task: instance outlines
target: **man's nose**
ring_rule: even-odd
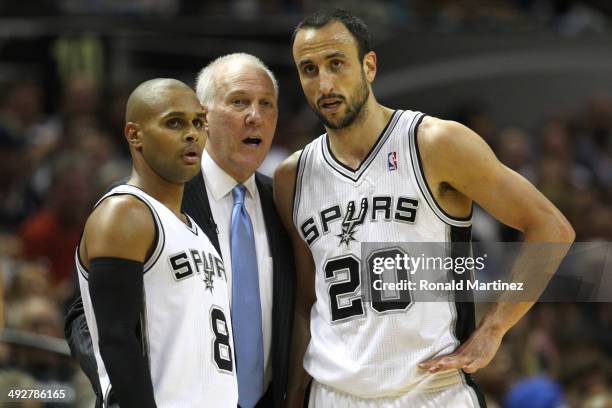
[[[260,125],[262,120],[261,107],[255,104],[253,104],[249,109],[247,113],[246,121],[247,125],[253,126],[257,126]]]
[[[200,136],[200,132],[201,130],[194,125],[192,124],[189,128],[185,133],[184,135],[184,139],[185,141],[194,142],[198,141],[198,140]]]
[[[319,75],[319,90],[322,95],[327,95],[333,92],[334,88],[333,80],[333,76],[329,73],[326,72],[326,70],[322,70]]]

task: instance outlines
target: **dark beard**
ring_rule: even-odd
[[[339,123],[332,123],[317,109],[314,110],[316,114],[327,128],[338,130],[348,127],[354,124],[361,115],[370,93],[364,73],[362,71],[362,82],[353,99],[353,103],[347,105],[346,113]],[[344,99],[345,103],[346,99]]]

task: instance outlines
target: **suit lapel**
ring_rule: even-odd
[[[255,173],[255,179],[259,194],[266,231],[270,248],[270,253],[275,253],[274,250],[274,204],[271,189],[261,179],[259,173]]]
[[[284,293],[286,290],[283,280],[283,274],[280,262],[283,256],[278,240],[278,230],[279,226],[274,206],[272,188],[270,184],[265,182],[257,172],[255,178],[259,194],[269,246],[269,250],[272,255],[273,300],[272,311],[272,338],[273,348],[279,341],[279,330],[281,330],[284,308],[279,306]],[[276,358],[273,362],[274,367],[276,364]]]
[[[202,173],[201,172],[196,176],[186,183],[183,198],[182,210],[191,216],[209,238],[219,254],[221,255],[216,223],[213,218],[207,193]]]

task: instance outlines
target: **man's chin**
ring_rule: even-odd
[[[242,178],[246,177],[247,178],[254,174],[264,160],[266,155],[253,155],[252,153],[248,156],[236,157],[235,165],[236,164],[234,171],[238,174],[233,175],[234,177],[238,176]]]
[[[344,127],[343,124],[344,118],[343,116],[335,115],[332,117],[328,117],[319,111],[317,111],[317,115],[326,127],[335,130],[340,129]]]
[[[189,181],[197,175],[198,175],[200,171],[200,167],[198,166],[198,167],[193,169],[192,171],[186,172],[184,173],[180,179],[179,183],[185,183]]]

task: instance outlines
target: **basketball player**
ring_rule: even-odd
[[[292,234],[297,264],[296,306],[288,401],[291,407],[301,407],[309,379],[304,370],[313,378],[309,400],[309,407],[472,407],[485,405],[469,374],[490,363],[505,332],[527,312],[532,303],[500,303],[491,308],[475,331],[473,303],[447,302],[363,302],[367,284],[360,281],[360,242],[445,242],[452,254],[454,241],[469,241],[473,200],[502,222],[523,232],[527,241],[572,242],[575,233],[562,214],[524,178],[502,165],[479,136],[460,124],[431,117],[415,111],[390,109],[378,103],[371,89],[377,70],[377,55],[370,50],[368,30],[362,21],[342,10],[318,11],[298,24],[293,36],[293,54],[306,100],[323,123],[327,132],[287,159],[276,172],[274,190],[281,217]]]
[[[127,183],[114,188],[99,200],[87,221],[77,252],[76,262],[87,322],[90,329],[105,406],[117,401],[121,408],[206,406],[237,407],[237,392],[227,286],[223,262],[206,235],[190,217],[180,212],[184,183],[199,173],[202,150],[206,140],[204,112],[194,92],[182,82],[172,79],[154,79],[143,83],[134,90],[127,102],[125,133],[133,160],[133,172]]]

